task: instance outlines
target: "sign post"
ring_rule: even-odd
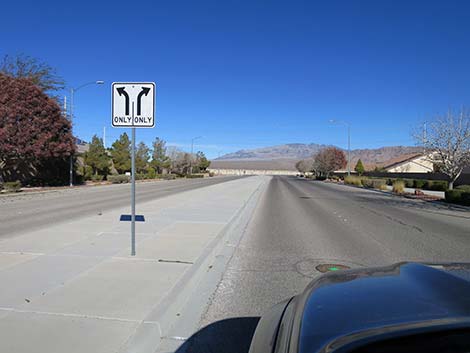
[[[135,256],[136,253],[135,248],[135,134],[135,127],[132,127],[131,148],[131,256]]]
[[[131,231],[131,256],[135,256],[136,252],[135,245],[135,224],[136,218],[135,211],[135,148],[136,128],[153,128],[155,124],[155,83],[151,82],[114,82],[112,85],[112,127],[129,127],[132,129],[131,140]]]

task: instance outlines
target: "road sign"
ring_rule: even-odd
[[[112,85],[112,123],[113,127],[123,127],[150,128],[154,127],[155,123],[154,113],[155,111],[155,83],[151,82],[114,82]]]
[[[113,127],[132,127],[131,147],[131,215],[125,215],[120,220],[128,220],[130,216],[131,226],[131,255],[135,256],[136,252],[135,247],[135,221],[144,221],[143,215],[135,215],[135,208],[135,147],[136,133],[134,128],[153,128],[155,123],[154,115],[155,107],[155,83],[151,82],[114,82],[112,85],[112,123]]]

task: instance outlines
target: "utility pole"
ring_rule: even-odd
[[[103,145],[106,150],[106,128],[104,125],[103,130]]]

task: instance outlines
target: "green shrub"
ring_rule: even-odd
[[[91,180],[95,182],[98,182],[103,180],[104,178],[104,176],[102,175],[97,174],[93,174],[91,177]]]
[[[470,185],[462,185],[458,186],[454,189],[461,190],[462,190],[466,192],[470,192]]]
[[[147,169],[147,173],[146,175],[148,179],[155,179],[156,177],[156,172],[154,168],[150,167]]]
[[[461,204],[463,205],[470,206],[470,192],[469,192],[466,191],[461,194]]]
[[[339,181],[340,179],[340,177],[335,175],[333,175],[331,176],[330,177],[331,180]]]
[[[365,178],[363,178],[355,176],[346,176],[344,179],[344,183],[346,184],[358,186],[363,186],[363,181],[368,180]]]
[[[420,179],[415,179],[413,185],[414,188],[421,189],[425,188],[427,181],[428,180]]]
[[[84,177],[85,180],[92,180],[93,172],[93,170],[91,166],[86,165],[86,166],[83,167],[82,173]]]
[[[412,179],[403,179],[405,186],[405,187],[409,188],[413,188],[414,186],[414,180]]]
[[[156,174],[155,178],[158,179],[169,180],[173,180],[177,178],[177,175],[175,174]]]
[[[116,175],[109,175],[107,178],[107,180],[114,184],[118,184],[131,182],[130,181],[130,176],[123,174],[120,174]]]
[[[397,180],[393,182],[392,187],[393,187],[392,191],[395,193],[399,194],[403,194],[404,192],[405,184],[403,180]]]
[[[437,180],[428,180],[426,184],[426,188],[427,190],[442,191],[446,191],[448,188],[448,183],[447,181]]]
[[[456,189],[452,190],[447,190],[445,193],[445,198],[446,202],[469,206],[470,206],[470,191],[466,191],[465,189]]]
[[[453,190],[447,190],[445,193],[445,198],[446,202],[453,203],[459,203],[461,199],[461,195],[464,191],[463,190],[455,189]]]
[[[189,174],[185,176],[187,177],[185,178],[192,178],[190,179],[197,178],[202,178],[205,176],[202,174]]]
[[[3,185],[3,186],[7,193],[8,192],[19,192],[22,186],[20,181],[16,180],[18,181],[9,182],[5,182]]]
[[[142,173],[136,173],[135,176],[135,180],[142,180],[147,179],[146,176],[146,174]]]
[[[209,172],[209,177],[214,177],[215,175],[215,173],[213,172]]]

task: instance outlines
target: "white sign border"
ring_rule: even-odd
[[[111,88],[112,92],[111,110],[112,114],[112,127],[115,128],[153,128],[155,127],[155,123],[156,117],[155,118],[156,104],[156,86],[155,82],[112,82]],[[117,85],[139,85],[141,84],[152,85],[153,87],[153,122],[152,126],[127,125],[114,125],[114,86]]]

